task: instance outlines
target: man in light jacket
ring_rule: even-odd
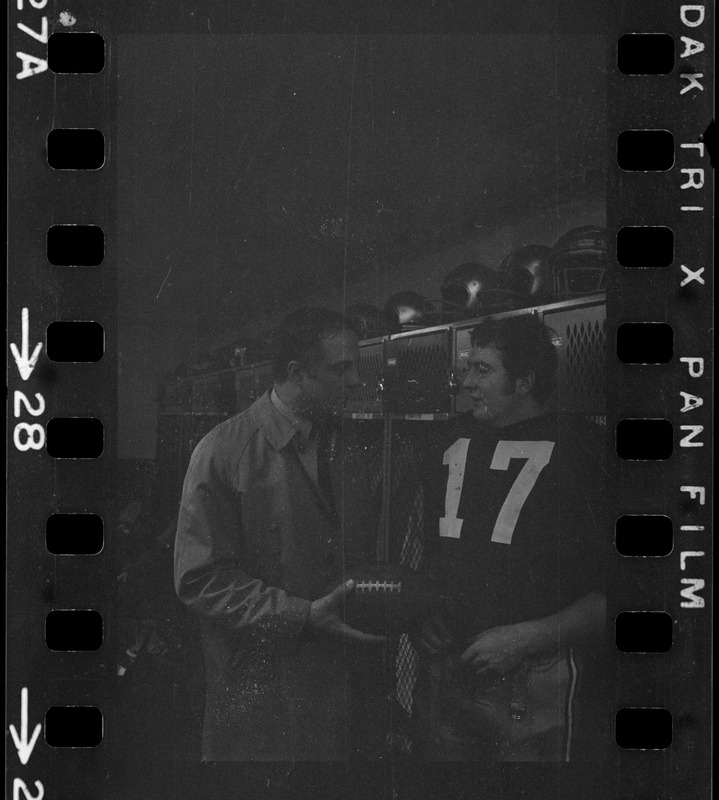
[[[246,410],[216,427],[200,442],[192,456],[184,484],[175,549],[175,586],[182,603],[200,616],[207,676],[203,748],[204,760],[341,760],[357,758],[361,749],[353,735],[352,665],[380,658],[383,639],[351,628],[341,618],[342,603],[354,588],[348,580],[329,593],[328,588],[350,566],[373,558],[379,519],[376,486],[366,448],[354,440],[351,431],[342,431],[342,403],[348,392],[359,386],[357,337],[342,315],[328,310],[307,308],[287,316],[278,329],[273,360],[274,386]]]

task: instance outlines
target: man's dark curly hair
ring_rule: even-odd
[[[503,364],[512,382],[530,372],[534,372],[534,382],[531,394],[542,406],[553,392],[557,381],[558,361],[555,347],[552,342],[550,329],[534,314],[526,314],[520,316],[485,320],[478,324],[470,333],[471,344],[476,347],[485,347],[493,344],[501,352]]]

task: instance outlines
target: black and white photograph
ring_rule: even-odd
[[[71,173],[72,200],[43,199],[41,210],[61,233],[46,238],[51,275],[38,310],[22,298],[11,306],[11,361],[21,379],[12,408],[46,420],[10,421],[16,451],[49,460],[20,524],[41,527],[42,550],[9,551],[11,585],[37,564],[42,592],[25,607],[43,615],[45,653],[35,662],[32,636],[17,648],[30,676],[11,680],[10,757],[23,764],[11,790],[36,800],[76,785],[87,798],[450,798],[675,797],[680,787],[704,798],[706,769],[691,664],[705,687],[709,652],[681,642],[707,599],[707,477],[687,459],[707,457],[706,432],[691,415],[705,403],[709,362],[700,316],[682,339],[673,306],[688,318],[706,283],[678,230],[666,270],[648,238],[624,250],[616,231],[658,231],[671,191],[673,214],[702,214],[711,201],[678,191],[705,187],[703,130],[676,129],[670,166],[689,163],[669,189],[642,179],[643,205],[616,148],[635,86],[617,58],[617,34],[641,33],[605,6],[517,3],[482,9],[433,0],[417,4],[301,4],[240,9],[158,5],[127,16],[75,6],[47,11],[51,34],[87,35],[107,24],[102,79],[86,98],[90,122],[72,118],[76,103],[54,72],[53,129],[105,129],[100,166],[52,167],[57,192],[65,170],[95,170],[96,184],[84,202],[88,173]],[[98,711],[99,739],[53,739],[51,714],[38,730],[41,701],[56,709]],[[65,264],[50,248],[74,226],[99,230],[105,261]],[[102,381],[61,351],[44,320],[61,320],[85,349],[102,329]],[[97,644],[62,645],[62,612],[99,616]],[[62,461],[64,440],[85,441],[84,417],[101,418],[101,444]],[[54,63],[18,53],[22,89]],[[682,5],[683,32],[698,40],[709,13]],[[47,748],[51,774],[32,781],[28,767],[34,747]],[[641,312],[641,279],[670,274],[673,295],[654,282]],[[11,641],[22,640],[20,601],[9,609]],[[656,140],[635,139],[633,157],[649,161]],[[621,424],[650,423],[629,443]],[[105,269],[105,284],[83,284],[82,275]],[[633,127],[665,128],[647,112]],[[90,165],[92,137],[79,143]],[[632,344],[620,328],[634,323]]]
[[[119,56],[119,457],[128,499],[118,527],[118,700],[128,726],[149,738],[147,750],[213,761],[453,760],[566,762],[593,753],[591,664],[601,661],[606,635],[603,508],[605,405],[606,164],[603,143],[606,103],[605,37],[597,35],[163,36],[122,37]]]

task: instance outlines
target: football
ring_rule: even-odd
[[[355,581],[355,587],[341,610],[344,620],[353,627],[364,632],[385,635],[395,635],[410,631],[420,626],[425,618],[437,610],[441,602],[441,595],[429,578],[407,567],[386,563],[376,563],[349,569],[333,583],[330,589],[334,589],[344,581],[351,579]]]

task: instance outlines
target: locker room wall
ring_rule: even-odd
[[[469,261],[481,261],[496,270],[507,252],[523,244],[539,244],[552,245],[558,237],[571,228],[588,224],[604,225],[606,221],[606,208],[603,200],[587,199],[546,208],[533,215],[477,235],[457,245],[429,254],[424,258],[391,265],[385,264],[377,265],[374,275],[368,275],[347,286],[346,304],[363,301],[372,303],[382,308],[387,298],[395,292],[407,289],[421,292],[431,299],[438,299],[441,281],[448,271],[459,264]],[[184,352],[184,359],[190,363],[202,353],[231,342],[237,336],[251,336],[276,324],[283,315],[268,313],[266,308],[259,308],[250,322],[224,338],[198,342],[195,353]],[[151,426],[144,439],[144,458],[156,456],[157,434],[157,407],[154,393],[145,393],[149,419],[137,418],[133,424],[137,435],[140,427]],[[311,292],[294,295],[294,307],[310,304],[321,304],[341,309],[343,294],[341,273],[338,269],[337,283],[326,287],[326,293],[322,298]]]
[[[606,205],[604,199],[593,197],[556,205],[552,203],[528,216],[521,215],[505,224],[478,231],[475,235],[451,246],[437,250],[421,258],[393,264],[379,264],[371,271],[346,287],[347,304],[365,301],[382,308],[386,300],[397,291],[408,290],[420,292],[431,300],[439,298],[441,281],[451,269],[465,262],[479,261],[496,270],[506,254],[515,248],[525,244],[540,244],[550,246],[566,231],[582,225],[606,225]],[[306,304],[322,304],[341,309],[343,296],[342,275],[338,268],[336,283],[326,287],[326,293],[321,298],[313,294],[296,295],[296,307]],[[257,313],[238,333],[250,336],[259,329],[264,329],[277,323],[282,315],[268,316],[266,310],[258,309]]]

